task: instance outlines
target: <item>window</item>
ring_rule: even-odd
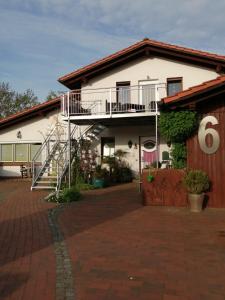
[[[102,157],[114,156],[115,150],[115,138],[113,137],[103,137],[101,140],[101,151]]]
[[[40,143],[33,143],[35,144],[31,144],[30,147],[30,160],[32,161],[37,152],[40,148],[42,144]],[[36,159],[36,161],[41,161],[41,153]]]
[[[27,162],[28,160],[28,144],[15,144],[15,161],[22,162]]]
[[[13,161],[13,145],[11,144],[3,144],[1,145],[0,146],[0,150],[1,148],[0,155],[0,160],[3,161],[9,162]]]
[[[152,150],[152,151],[155,150],[156,146],[156,142],[153,140],[148,140],[144,142],[143,145],[145,149],[149,151]]]
[[[41,143],[34,143],[30,144],[26,143],[19,143],[13,144],[6,143],[8,144],[0,144],[0,161],[3,162],[14,162],[12,161],[19,162],[27,162],[32,161],[32,160],[34,156],[42,145]],[[41,161],[41,155],[35,159],[39,162]]]
[[[181,77],[179,78],[168,78],[167,81],[167,96],[171,96],[181,91],[182,91],[182,79]]]
[[[117,92],[117,103],[124,104],[130,103],[130,82],[128,81],[126,82],[117,82],[116,84],[117,90],[116,88]]]

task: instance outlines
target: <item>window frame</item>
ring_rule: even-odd
[[[38,144],[41,148],[43,143],[39,141],[35,142],[27,142],[15,143],[6,142],[0,143],[0,163],[16,163],[14,164],[23,163],[31,163],[32,161],[31,156],[32,158],[31,151],[31,145]],[[27,160],[23,160],[23,161],[16,160],[16,145],[20,145],[23,144],[27,145]],[[12,160],[2,160],[2,146],[4,145],[11,145],[12,147]],[[37,161],[39,162],[43,161],[41,159]]]
[[[173,96],[175,94],[169,95],[169,83],[171,83],[180,82],[181,86],[181,88],[179,92],[183,90],[183,77],[169,77],[171,78],[167,78],[167,83],[166,87],[167,91],[167,97]]]
[[[1,143],[0,146],[0,160],[1,164],[3,162],[10,163],[14,162],[14,147],[13,143],[4,142],[6,143]],[[11,145],[12,147],[12,151],[11,149],[12,153],[11,153],[12,155],[12,160],[2,160],[2,146],[5,145]]]
[[[102,159],[106,157],[114,157],[114,155],[108,156],[104,156],[104,147],[105,143],[106,143],[108,142],[106,141],[111,139],[114,143],[114,154],[115,152],[115,137],[113,136],[109,136],[111,137],[101,137],[101,157]]]
[[[122,82],[118,81],[120,82],[116,82],[116,100],[117,104],[121,102],[119,100],[120,88],[127,88],[125,87],[130,88],[131,86],[131,82],[129,81],[120,81]],[[131,95],[130,93],[129,98],[127,103],[131,103]]]
[[[17,163],[19,163],[30,162],[29,151],[30,146],[29,148],[29,143],[15,143],[13,144],[14,150],[14,159],[13,161]],[[17,160],[17,155],[16,150],[17,146],[19,146],[20,145],[26,145],[26,150],[27,160]]]

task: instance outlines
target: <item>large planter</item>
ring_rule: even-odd
[[[201,212],[202,210],[203,203],[204,197],[204,193],[200,194],[193,194],[189,193],[188,196],[189,204],[191,213],[192,212]]]
[[[104,179],[93,179],[93,186],[96,188],[103,188],[105,186],[105,182]]]

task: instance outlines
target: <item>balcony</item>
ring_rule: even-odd
[[[140,86],[124,86],[109,88],[89,89],[75,90],[61,96],[61,111],[62,115],[66,120],[69,116],[71,120],[74,119],[78,120],[91,119],[118,118],[139,116],[154,115],[158,114],[158,103],[161,98],[165,96],[166,89],[166,85],[161,83],[162,84],[148,84]]]

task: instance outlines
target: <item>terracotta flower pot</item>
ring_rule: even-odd
[[[191,213],[192,212],[200,212],[202,211],[202,207],[204,198],[204,193],[200,194],[193,194],[189,193],[188,196],[189,204]]]

